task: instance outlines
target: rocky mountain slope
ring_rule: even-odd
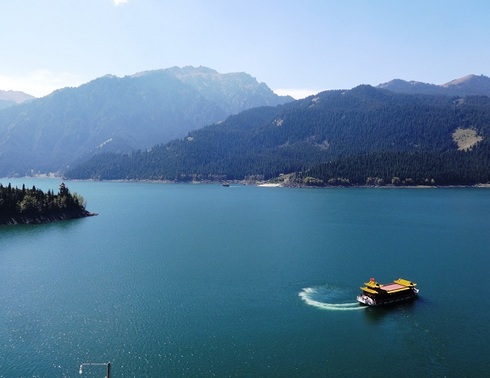
[[[224,119],[230,115],[255,106],[275,105],[294,100],[289,97],[278,97],[264,84],[245,73],[222,74],[205,67],[193,67],[175,68],[144,72],[121,78],[110,75],[96,79],[79,87],[61,89],[48,96],[4,109],[0,111],[0,175],[21,175],[62,171],[74,164],[101,152],[127,152],[137,149],[147,149],[154,145],[184,136],[190,131]]]

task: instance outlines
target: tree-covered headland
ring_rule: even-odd
[[[26,188],[24,184],[22,188],[12,187],[10,183],[6,186],[0,185],[0,224],[37,223],[44,223],[52,221],[79,218],[94,215],[85,209],[86,203],[83,197],[76,193],[71,193],[64,183],[60,184],[59,192],[55,193],[50,190],[44,192],[34,186],[30,189]]]

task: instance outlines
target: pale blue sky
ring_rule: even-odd
[[[348,89],[361,84],[375,85],[397,78],[440,84],[470,74],[490,76],[490,1],[446,0],[231,0],[10,0],[0,2],[0,90],[21,90],[37,96],[45,95],[58,88],[79,85],[106,74],[123,76],[146,70],[190,65],[210,67],[222,73],[246,72],[279,93],[310,93],[330,89]]]

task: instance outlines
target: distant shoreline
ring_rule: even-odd
[[[180,181],[141,179],[118,179],[114,180],[84,179],[67,179],[62,177],[49,174],[40,174],[40,175],[17,177],[4,177],[8,179],[11,178],[19,179],[26,178],[44,178],[56,180],[62,180],[74,182],[110,182],[133,183],[143,182],[165,184],[191,184],[195,185],[202,184],[221,184],[224,182],[231,184],[237,184],[246,186],[269,187],[300,188],[377,188],[400,189],[426,189],[449,188],[490,188],[490,183],[480,183],[472,185],[394,185],[390,184],[382,185],[348,185],[344,186],[340,185],[327,185],[321,186],[294,184],[291,185],[282,183],[263,181],[230,180],[218,181],[207,180],[203,181],[192,181],[188,182]]]

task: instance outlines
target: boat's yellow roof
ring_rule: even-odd
[[[361,287],[361,290],[372,294],[378,294],[378,292],[367,287]]]
[[[407,280],[400,278],[394,281],[394,282],[404,286],[407,286],[412,287],[417,286],[417,284]]]
[[[394,293],[404,291],[416,286],[417,284],[411,281],[401,278],[393,281],[393,283],[380,285],[374,278],[371,278],[370,281],[365,283],[366,287],[361,287],[361,291],[362,290],[368,293],[375,294],[380,294],[376,289],[380,289],[385,291],[389,293]]]
[[[380,286],[381,285],[377,282],[373,280],[375,279],[371,279],[370,281],[365,283],[366,286],[372,288],[379,288]]]

